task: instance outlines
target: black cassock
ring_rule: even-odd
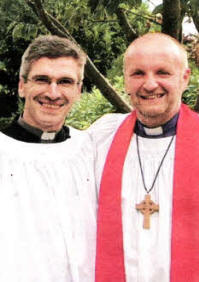
[[[21,123],[20,119],[15,121],[10,125],[6,128],[1,131],[3,133],[7,135],[8,136],[20,141],[31,143],[56,143],[64,141],[68,138],[70,138],[69,129],[67,126],[63,126],[62,129],[55,133],[54,137],[49,139],[43,139],[42,137],[44,132],[41,130],[37,128],[35,128],[25,123],[24,121],[22,122]],[[50,134],[49,133],[45,134],[46,135]]]

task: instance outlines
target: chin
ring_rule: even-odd
[[[159,115],[164,115],[165,111],[165,109],[162,109],[159,107],[155,108],[149,109],[141,109],[137,111],[141,114],[139,115],[142,115],[144,117],[153,118],[161,116]]]
[[[53,120],[51,116],[51,119],[41,119],[39,122],[39,123],[41,126],[42,130],[47,131],[57,131],[61,128],[60,127],[61,122],[59,121]]]
[[[167,122],[168,121],[168,117],[166,113],[165,115],[165,110],[164,112],[160,111],[147,111],[143,112],[139,112],[138,117],[139,120],[144,124],[149,127],[154,127],[159,126]]]

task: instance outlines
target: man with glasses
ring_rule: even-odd
[[[93,151],[90,139],[86,133],[64,125],[65,119],[72,105],[80,96],[86,58],[82,51],[67,39],[54,36],[41,36],[31,43],[23,56],[20,70],[19,95],[25,99],[23,115],[0,134],[0,263],[1,267],[0,274],[0,281],[18,282],[94,282],[96,207],[96,196],[93,173]]]
[[[23,115],[16,121],[3,131],[7,135],[21,141],[39,143],[54,143],[63,141],[70,137],[69,128],[64,125],[65,118],[74,102],[80,97],[85,61],[85,56],[73,43],[66,39],[60,38],[53,36],[38,37],[28,48],[23,55],[20,69],[19,96],[25,99],[25,105]]]

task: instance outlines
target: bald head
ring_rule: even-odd
[[[185,50],[180,43],[168,35],[159,33],[149,33],[135,40],[128,48],[124,57],[124,67],[125,87],[126,91],[131,97],[132,104],[137,113],[137,117],[141,122],[149,127],[154,127],[163,124],[169,120],[178,112],[180,107],[182,94],[188,85],[190,71],[188,68],[187,55]]]
[[[152,54],[152,51],[156,51],[157,53],[158,54],[162,52],[163,48],[169,53],[171,53],[176,56],[179,60],[179,62],[184,68],[188,68],[188,64],[187,53],[183,45],[179,43],[176,39],[166,34],[162,33],[148,33],[138,38],[131,43],[127,49],[124,55],[124,71],[126,67],[126,61],[129,56],[131,56],[136,55],[136,51],[141,49],[146,52],[149,56]]]

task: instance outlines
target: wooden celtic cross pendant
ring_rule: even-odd
[[[140,204],[136,204],[136,209],[141,212],[144,216],[143,228],[148,229],[150,229],[150,215],[154,213],[159,211],[159,205],[154,203],[151,199],[151,197],[148,193],[146,196],[145,194],[145,198]]]

